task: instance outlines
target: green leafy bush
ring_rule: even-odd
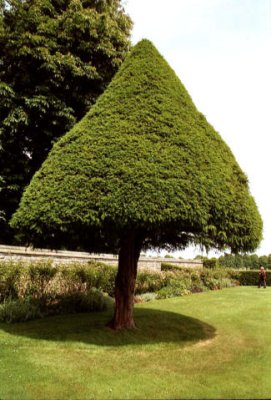
[[[140,295],[136,295],[135,298],[135,303],[146,302],[152,301],[156,299],[157,299],[157,294],[153,292],[146,292],[148,293],[144,293]]]
[[[254,286],[258,285],[259,277],[259,270],[240,270],[242,271],[234,270],[230,270],[229,274],[232,280],[234,280],[238,281],[240,285],[247,286]],[[266,281],[268,286],[270,286],[271,284],[271,271],[266,271]]]
[[[231,287],[239,285],[239,282],[234,281],[229,278],[222,278],[221,281],[221,288],[224,288]]]
[[[145,293],[150,292],[155,292],[159,290],[167,284],[167,281],[164,274],[146,271],[139,271],[137,277],[136,283],[135,292],[136,295]]]
[[[110,297],[97,289],[93,288],[85,293],[79,292],[67,294],[61,296],[51,304],[49,304],[45,307],[44,302],[40,299],[36,300],[30,297],[23,298],[14,300],[10,299],[5,300],[0,306],[0,322],[12,323],[15,322],[25,322],[29,320],[37,319],[45,316],[50,315],[86,312],[103,311],[113,304],[114,300]]]
[[[46,315],[66,313],[97,311],[105,309],[111,303],[114,292],[115,277],[117,271],[116,267],[95,262],[85,264],[79,263],[58,265],[52,266],[51,261],[44,260],[39,262],[26,263],[20,262],[0,263],[0,289],[1,321],[23,321]],[[139,271],[137,277],[135,293],[135,302],[149,301],[158,298],[164,298],[178,296],[210,290],[220,289],[238,284],[245,285],[258,285],[258,271],[241,271],[219,268],[199,268],[195,269],[183,268],[169,264],[164,264],[163,272]],[[267,284],[271,283],[271,272],[267,272]]]
[[[102,311],[106,310],[109,306],[113,304],[113,299],[96,288],[93,288],[84,293],[80,292],[70,293],[60,297],[56,305],[53,309],[53,314],[64,313],[74,313],[87,312]]]
[[[207,289],[206,288],[204,285],[203,281],[201,279],[199,271],[192,271],[190,275],[191,281],[191,289],[190,289],[192,293],[197,293],[202,292]]]
[[[108,265],[101,263],[95,263],[89,263],[87,270],[89,275],[88,287],[95,287],[109,294],[109,296],[114,296],[115,280],[117,269],[115,266]]]
[[[23,272],[21,263],[12,261],[10,262],[0,263],[0,302],[4,301],[4,300],[9,298],[16,299],[19,297],[20,286],[19,284],[22,273]]]
[[[183,269],[184,268],[177,265],[169,263],[161,263],[161,271],[182,271]]]
[[[17,300],[8,299],[3,302],[0,306],[0,321],[8,323],[17,322],[24,322],[30,320],[36,319],[42,317],[41,310],[39,304],[34,302],[29,298],[15,299]]]
[[[112,297],[114,293],[115,277],[117,272],[116,267],[108,265],[101,263],[91,262],[87,264],[77,264],[63,265],[58,268],[59,272],[59,279],[61,279],[62,292],[68,293],[79,292],[83,292],[90,289],[94,287],[103,291],[107,293]]]
[[[215,269],[203,268],[200,272],[200,279],[206,289],[213,290],[221,289],[224,287],[228,287],[230,277],[227,270],[219,269]],[[234,284],[233,282],[232,285]]]
[[[109,295],[113,295],[114,291],[114,284],[116,273],[116,267],[94,262],[87,264],[76,263],[70,264],[52,265],[51,261],[44,260],[37,262],[4,262],[0,263],[0,303],[9,298],[14,299],[27,296],[40,299],[52,296],[55,297],[58,295],[76,292],[84,292],[94,287],[108,293]]]
[[[51,283],[57,272],[57,268],[53,267],[51,260],[36,263],[29,266],[28,271],[29,279],[26,291],[27,294],[31,294],[34,298],[44,298],[48,292],[50,283]]]
[[[186,295],[191,293],[187,286],[186,282],[184,281],[179,280],[175,279],[171,279],[169,285],[165,287],[164,287],[157,292],[157,298],[159,299],[163,299],[173,297]]]
[[[210,259],[204,257],[203,260],[203,267],[206,268],[214,269],[219,267],[218,260],[215,258],[214,257]]]

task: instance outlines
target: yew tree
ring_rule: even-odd
[[[133,316],[133,299],[138,260],[141,249],[158,248],[182,249],[194,242],[208,248],[230,248],[233,252],[254,250],[260,242],[262,233],[262,222],[255,203],[249,191],[247,178],[238,165],[230,149],[194,105],[188,93],[174,72],[150,41],[142,40],[132,50],[106,90],[86,115],[66,134],[58,141],[24,193],[20,205],[11,222],[28,242],[40,246],[82,248],[89,251],[118,253],[119,259],[115,290],[115,312],[110,325],[115,329],[135,327]]]

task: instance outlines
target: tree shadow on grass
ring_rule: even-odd
[[[12,335],[38,340],[53,341],[53,342],[91,344],[101,346],[146,345],[165,343],[177,343],[181,346],[186,346],[198,342],[212,339],[215,335],[215,328],[208,324],[199,320],[177,313],[146,308],[135,308],[135,319],[137,326],[136,330],[114,331],[106,328],[106,324],[112,315],[112,310],[106,312],[96,313],[53,316],[42,319],[24,323],[8,324],[0,323],[0,329]]]

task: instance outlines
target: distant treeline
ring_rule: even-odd
[[[262,266],[266,269],[270,269],[271,271],[271,254],[267,255],[259,256],[255,254],[249,255],[242,255],[238,254],[234,255],[230,254],[225,254],[224,256],[220,256],[217,260],[219,266],[229,268],[234,268],[238,269],[242,268],[251,269],[257,269],[261,266]]]
[[[242,254],[225,254],[217,258],[213,257],[211,258],[205,257],[201,255],[198,255],[193,259],[198,260],[202,260],[204,267],[209,268],[214,268],[221,267],[237,269],[258,269],[261,265],[266,269],[271,270],[271,254],[267,255],[259,256],[256,254],[249,255],[247,254],[242,255]],[[171,255],[167,254],[163,257],[171,259],[175,257]],[[179,258],[182,259],[182,257]]]

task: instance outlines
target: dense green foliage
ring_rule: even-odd
[[[109,297],[100,291],[94,288],[83,293],[81,292],[64,294],[54,303],[49,303],[45,304],[41,299],[36,299],[30,296],[25,298],[13,299],[9,298],[2,303],[0,303],[0,321],[8,323],[23,322],[44,317],[50,315],[67,314],[103,311],[113,304],[113,299]]]
[[[224,254],[226,255],[218,257],[218,262],[221,267],[231,268],[235,268],[239,269],[243,268],[252,269],[256,269],[262,266],[266,269],[271,269],[271,254],[259,256],[256,254],[248,255],[250,254]]]
[[[49,315],[84,312],[101,311],[113,304],[114,284],[117,271],[115,267],[99,263],[81,264],[61,264],[52,266],[51,260],[32,263],[20,262],[0,262],[0,321],[9,322],[22,322],[43,317]],[[213,269],[206,268],[194,269],[181,268],[170,264],[163,264],[163,272],[139,271],[137,278],[135,292],[135,302],[144,302],[156,299],[161,299],[197,293],[209,290],[216,290],[237,285],[252,286],[257,286],[259,277],[259,271],[252,271],[217,268]],[[271,286],[271,272],[267,271],[267,285]]]
[[[125,13],[120,0],[11,0],[5,8],[3,0],[0,4],[0,156],[0,241],[6,243],[12,240],[12,233],[8,228],[7,221],[18,206],[23,189],[34,173],[45,159],[54,142],[69,129],[81,118],[104,90],[121,64],[130,46],[131,19]]]
[[[247,286],[254,286],[258,285],[259,279],[259,270],[244,270],[238,271],[232,270],[230,274],[230,276],[238,281],[240,285]],[[271,284],[271,271],[266,271],[266,282],[269,287]]]
[[[52,266],[51,260],[32,263],[20,262],[0,262],[0,320],[10,322],[23,321],[53,314],[83,312],[103,310],[109,304],[113,302],[115,276],[117,271],[116,267],[98,263],[80,264],[61,264]],[[139,302],[185,295],[202,292],[208,290],[215,290],[238,285],[258,285],[258,271],[239,271],[219,268],[215,270],[205,269],[190,269],[177,267],[169,264],[163,264],[163,272],[139,271],[137,278],[135,292],[135,301]],[[271,283],[271,272],[267,277],[267,284]]]
[[[105,265],[93,263],[89,265],[73,264],[52,266],[51,261],[40,261],[42,262],[30,263],[20,262],[0,263],[0,320],[8,322],[20,322],[45,316],[55,314],[97,311],[101,311],[114,302],[107,294],[113,295],[116,268]]]
[[[209,259],[210,258],[204,257],[202,261],[203,261],[203,266],[206,268],[211,268],[213,269],[218,267],[219,266],[219,262],[218,262],[217,258],[213,257]]]
[[[235,268],[231,268],[222,266],[216,259],[210,259],[211,263],[207,263],[202,270],[197,270],[195,275],[200,277],[200,281],[209,289],[218,289],[227,286],[225,282],[229,279],[232,285],[233,284],[248,286],[257,286],[259,281],[259,270],[253,269],[249,269],[247,270],[243,269],[239,270]],[[179,272],[183,273],[185,270],[177,265],[171,264],[163,263],[161,267],[162,267],[162,271],[170,271]],[[269,287],[271,284],[271,271],[267,270],[266,273],[266,282]],[[192,277],[194,276],[192,271],[190,271]],[[215,260],[217,261],[215,264]],[[185,288],[189,288],[188,286]]]
[[[0,263],[0,303],[9,298],[13,299],[24,298],[30,296],[41,299],[46,297],[52,299],[56,298],[61,295],[88,291],[93,288],[99,289],[112,295],[113,293],[116,268],[99,263],[81,264],[61,264],[53,266],[51,261],[43,261],[30,263],[24,262],[4,262]]]
[[[47,159],[32,180],[23,197],[19,209],[13,217],[12,225],[20,229],[29,241],[38,244],[77,246],[92,250],[118,251],[118,240],[129,230],[137,231],[144,240],[144,247],[160,246],[184,247],[190,243],[198,243],[210,247],[250,250],[256,248],[261,238],[262,222],[256,206],[249,192],[246,178],[228,147],[196,108],[186,90],[172,69],[149,41],[144,40],[135,46],[107,89],[85,117],[55,144]]]

